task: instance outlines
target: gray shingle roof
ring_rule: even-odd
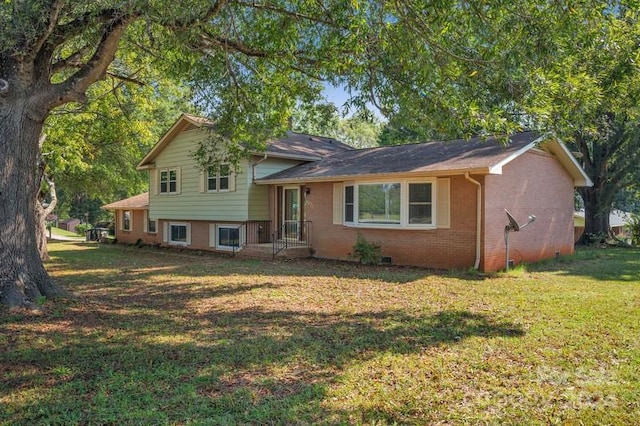
[[[380,147],[365,149],[339,151],[320,160],[300,165],[261,179],[260,182],[326,180],[337,177],[396,174],[403,173],[418,173],[425,174],[438,172],[469,171],[486,171],[506,160],[534,142],[540,136],[533,132],[523,132],[510,136],[506,145],[503,140],[494,137],[489,139],[475,138],[468,140],[460,140]]]
[[[288,132],[284,137],[271,140],[268,142],[267,153],[273,155],[289,158],[297,156],[301,158],[320,159],[326,156],[345,151],[354,150],[353,148],[343,143],[331,138],[310,135],[292,132]]]

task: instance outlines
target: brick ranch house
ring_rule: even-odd
[[[237,173],[226,165],[201,171],[190,154],[198,143],[211,132],[211,123],[201,118],[183,114],[138,165],[138,169],[149,171],[150,192],[103,206],[116,213],[116,236],[119,242],[155,244],[214,251],[232,251],[248,256],[259,253],[261,247],[268,247],[269,252],[302,247],[306,255],[321,258],[349,260],[358,234],[381,247],[382,256],[390,263],[443,269],[476,267],[484,271],[497,271],[505,266],[504,230],[507,223],[506,208],[521,222],[533,213],[537,219],[528,229],[510,233],[510,257],[516,264],[574,253],[573,196],[575,187],[592,185],[590,180],[561,141],[529,132],[518,133],[506,138],[473,139],[360,149],[354,149],[332,139],[293,133],[269,142],[267,149],[242,162]]]

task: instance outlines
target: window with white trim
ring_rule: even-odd
[[[423,180],[404,180],[384,182],[358,182],[344,186],[343,207],[343,221],[345,225],[365,227],[402,228],[418,228],[429,229],[435,227],[434,201],[435,197],[435,179],[427,179]]]
[[[354,186],[350,185],[345,187],[344,202],[344,221],[348,223],[354,223]]]
[[[206,178],[206,188],[208,192],[221,192],[230,190],[230,185],[231,173],[229,165],[224,164],[217,166],[211,166],[207,169]]]
[[[178,192],[178,171],[175,167],[171,169],[163,169],[159,170],[159,188],[158,192],[161,194],[170,194]]]
[[[153,234],[157,233],[157,220],[153,220],[149,218],[148,210],[144,210],[144,216],[143,218],[144,222],[144,227],[143,232]]]
[[[189,224],[185,223],[168,223],[168,241],[170,244],[185,245],[190,244],[190,228]]]
[[[408,183],[408,223],[412,225],[419,224],[433,224],[432,209],[433,185],[432,183]]]
[[[375,184],[361,184],[357,186],[358,194],[358,223],[365,224],[401,224],[400,212],[401,206],[401,187],[400,183],[377,183]]]
[[[210,226],[210,246],[222,250],[228,250],[239,249],[243,235],[243,230],[238,224],[219,224],[213,225]]]
[[[128,210],[123,211],[122,219],[123,217],[122,229],[125,231],[131,231],[132,227],[131,219],[132,215],[130,214],[133,213],[129,210]]]

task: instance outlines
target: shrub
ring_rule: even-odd
[[[632,243],[632,244],[636,245],[640,245],[640,215],[637,214],[633,214],[630,221],[629,225],[631,233]]]
[[[75,232],[79,235],[85,236],[87,230],[92,229],[92,227],[91,225],[86,223],[81,223],[83,224],[78,224],[75,229]]]
[[[361,263],[369,265],[374,265],[380,263],[381,255],[381,249],[380,245],[370,242],[369,242],[363,237],[361,233],[358,233],[356,242],[353,248],[354,252],[359,258]]]
[[[584,237],[584,241],[585,245],[591,245],[602,244],[606,243],[607,238],[607,234],[605,233],[585,233]]]

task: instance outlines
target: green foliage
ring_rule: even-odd
[[[337,107],[331,103],[325,102],[319,102],[315,103],[298,103],[292,114],[292,130],[297,132],[322,136],[333,137],[340,122],[340,119]]]
[[[377,146],[382,128],[382,124],[373,114],[359,113],[350,117],[344,118],[339,120],[337,128],[335,132],[335,138],[347,144],[356,148],[368,148]]]
[[[188,91],[162,78],[152,69],[147,67],[144,72],[140,69],[137,76],[142,79],[151,78],[157,80],[152,84],[125,83],[114,78],[98,83],[89,90],[87,105],[58,108],[48,119],[44,131],[47,135],[43,150],[49,176],[55,181],[61,195],[58,209],[83,218],[86,212],[90,212],[90,223],[101,218],[100,205],[142,192],[148,188],[147,173],[138,171],[134,168],[140,160],[170,126],[182,109],[187,109]]]
[[[364,236],[359,232],[357,236],[356,242],[353,247],[353,251],[356,257],[358,257],[361,263],[367,265],[376,265],[380,263],[381,257],[381,246],[372,242],[367,241]]]
[[[583,240],[585,245],[598,245],[607,243],[608,233],[591,233],[585,232]]]
[[[80,223],[82,224],[78,224],[75,229],[77,234],[83,236],[85,235],[87,230],[89,230],[93,228],[91,224],[87,223]]]
[[[632,244],[637,245],[635,246],[640,246],[640,215],[638,214],[634,214],[632,215],[631,216],[631,220],[629,224],[632,240]]]
[[[335,105],[324,102],[318,103],[298,104],[293,113],[292,120],[292,131],[334,138],[356,148],[365,148],[377,146],[380,133],[382,129],[382,125],[378,119],[370,113],[362,110],[350,117],[341,118]]]

